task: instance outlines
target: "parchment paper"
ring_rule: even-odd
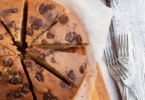
[[[92,93],[95,85],[95,81],[97,76],[96,63],[98,61],[102,58],[103,50],[105,46],[107,35],[110,23],[113,13],[113,11],[109,8],[108,8],[99,1],[101,0],[51,0],[60,4],[66,8],[67,8],[67,12],[73,12],[77,17],[80,23],[81,24],[83,25],[88,34],[89,39],[90,43],[86,48],[86,50],[88,58],[88,72],[82,85],[78,92],[75,96],[73,100],[91,100]]]

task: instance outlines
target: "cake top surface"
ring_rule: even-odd
[[[39,65],[29,58],[25,59],[27,60],[24,60],[25,65],[28,71],[28,72],[33,84],[35,93],[38,99],[41,100],[50,100],[48,99],[55,100],[70,100],[72,98],[76,91],[76,89],[71,87],[52,74],[48,71]]]
[[[77,44],[84,43],[88,44],[89,43],[86,31],[85,31],[79,23],[75,16],[70,12],[71,13],[68,13],[64,14],[62,18],[61,17],[60,21],[50,28],[51,29],[47,31],[36,40],[32,45],[40,45],[55,44]]]
[[[59,72],[65,77],[71,81],[78,87],[80,86],[83,81],[85,74],[85,70],[87,66],[87,57],[85,55],[81,55],[73,53],[59,52],[61,51],[52,50],[48,49],[34,48],[29,48],[28,51],[32,52],[34,54],[39,57],[39,58],[45,62],[47,62],[48,65],[55,69]]]
[[[21,64],[20,59],[18,56],[3,56],[5,57],[0,57],[0,88],[1,86],[0,93],[0,99],[5,100],[11,99],[12,100],[27,100],[25,99],[33,100],[33,98],[29,88],[29,84],[25,74],[23,68]]]
[[[65,9],[66,8],[64,8],[60,5],[54,2],[46,0],[41,0],[37,2],[32,1],[34,0],[29,0],[28,3],[28,14],[27,27],[27,31],[26,42],[28,42],[36,36],[41,32],[42,32],[43,28],[44,28],[50,24],[52,23],[52,21],[56,19]]]
[[[15,40],[16,41],[20,41],[20,37],[21,25],[20,26],[21,22],[21,18],[23,18],[22,13],[23,13],[23,9],[24,1],[22,0],[1,0],[0,3],[0,18],[4,23],[10,31],[12,34]]]

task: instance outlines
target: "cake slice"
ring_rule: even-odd
[[[85,76],[85,72],[87,64],[87,59],[85,55],[82,55],[71,53],[62,52],[54,50],[47,49],[35,48],[29,48],[27,53],[31,58],[32,59],[36,62],[37,62],[50,71],[54,74],[60,76],[58,77],[63,77],[69,84],[70,82],[70,85],[74,86],[79,87],[83,81]]]
[[[8,29],[11,33],[14,39],[18,45],[22,46],[22,36],[23,38],[22,27],[23,16],[24,2],[26,0],[1,0],[0,3],[0,18],[4,23]]]
[[[0,42],[1,48],[3,46],[4,47],[11,52],[11,55],[13,51],[14,54],[17,54],[17,48],[14,44],[12,40],[12,35],[11,37],[10,33],[7,32],[5,28],[1,22],[0,20]]]
[[[29,47],[32,42],[33,42],[42,34],[54,24],[54,23],[58,21],[58,20],[62,15],[65,10],[65,8],[64,8],[60,5],[54,2],[47,0],[36,0],[34,3],[34,0],[28,0],[28,13],[27,24],[26,41],[28,44]]]
[[[29,83],[25,74],[23,68],[21,64],[20,58],[17,56],[3,56],[5,57],[0,57],[0,100],[33,100],[33,98],[31,92],[29,88]]]
[[[24,61],[25,67],[26,67],[29,74],[29,76],[32,82],[34,91],[37,98],[37,100],[72,100],[73,97],[77,91],[77,88],[73,88],[68,85],[64,82],[52,74],[47,70],[42,67],[29,58],[26,58]]]
[[[86,32],[83,28],[79,23],[76,17],[70,12],[69,13],[65,13],[58,23],[54,25],[51,29],[47,31],[42,35],[33,43],[31,44],[34,46],[43,47],[51,49],[64,49],[73,47],[80,48],[85,46],[89,44],[89,42],[88,37]]]

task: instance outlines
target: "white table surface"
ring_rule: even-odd
[[[138,93],[142,100],[145,100],[145,90],[143,86],[142,68],[141,59],[141,55],[145,55],[145,0],[112,0],[115,1],[111,3],[111,8],[114,9],[114,15],[113,19],[114,27],[115,34],[126,34],[130,32],[131,34],[131,45],[133,46],[132,50],[134,51],[134,55],[132,58],[131,64],[129,68],[134,77],[136,82],[134,86],[134,88]],[[117,86],[114,81],[110,76],[108,72],[107,68],[103,60],[103,59],[99,61],[104,78],[111,98],[111,100],[120,100]],[[129,100],[136,100],[131,93],[130,91],[129,94]],[[110,45],[108,43],[109,38],[108,38],[107,39],[106,46]],[[109,37],[109,33],[108,32],[108,37]],[[105,1],[103,0],[102,0],[103,2]]]

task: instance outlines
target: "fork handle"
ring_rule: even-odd
[[[142,100],[141,99],[137,93],[136,91],[131,88],[129,88],[135,95],[138,100]]]

